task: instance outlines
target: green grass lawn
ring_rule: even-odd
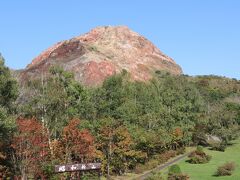
[[[231,146],[228,146],[224,152],[215,151],[209,150],[206,148],[204,148],[204,151],[208,154],[212,156],[212,158],[209,163],[203,164],[191,164],[185,161],[189,158],[184,159],[178,163],[183,173],[185,173],[189,175],[191,180],[231,180],[240,180],[240,139],[237,140],[233,141]],[[222,165],[227,162],[235,162],[236,166],[236,168],[232,176],[217,177],[215,176],[214,175],[216,171],[218,166]],[[124,176],[114,177],[112,178],[114,179],[123,180],[127,180],[138,179],[139,174],[131,174],[129,173]],[[164,179],[167,179],[168,168],[163,169],[161,173]],[[195,148],[189,147],[188,149],[187,147],[187,152],[191,152],[191,151],[195,150]]]
[[[190,177],[191,180],[209,180],[214,179],[225,180],[229,179],[234,180],[240,180],[240,139],[232,142],[234,144],[228,147],[227,148],[225,152],[212,151],[205,148],[204,151],[208,154],[212,156],[212,158],[210,162],[206,164],[200,164],[194,165],[196,164],[190,164],[186,162],[187,158],[178,163],[183,173],[187,173]],[[232,161],[236,163],[236,168],[232,176],[218,177],[213,176],[218,166],[223,164],[227,162],[232,162]]]

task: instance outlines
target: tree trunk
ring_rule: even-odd
[[[21,170],[21,180],[27,180],[27,176],[25,170],[25,168],[21,168],[20,172]]]
[[[108,156],[107,163],[107,174],[109,179],[110,173],[110,168],[111,154],[111,148],[112,144],[111,146],[112,143],[110,139],[109,146]]]

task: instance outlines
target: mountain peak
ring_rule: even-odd
[[[127,26],[101,26],[93,29],[89,32],[83,35],[78,36],[71,39],[59,42],[43,52],[32,61],[22,73],[23,79],[33,78],[41,73],[47,73],[50,66],[55,65],[61,66],[65,69],[74,73],[77,80],[86,85],[93,86],[100,84],[106,77],[121,72],[124,68],[129,72],[133,80],[145,81],[151,79],[153,73],[157,70],[162,70],[167,71],[173,74],[181,74],[182,72],[181,68],[174,61],[174,60],[164,54],[148,40],[142,36],[128,28]]]

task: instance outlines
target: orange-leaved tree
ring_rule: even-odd
[[[111,173],[122,174],[128,169],[134,168],[138,162],[146,158],[146,154],[140,151],[134,150],[134,143],[132,138],[127,128],[124,126],[114,122],[114,120],[110,118],[107,118],[103,123],[99,131],[98,138],[98,149],[102,151],[104,156],[103,157],[103,164],[107,175],[110,175]]]
[[[175,150],[182,146],[183,131],[182,130],[180,127],[177,127],[173,130],[172,135],[171,149],[174,149]]]
[[[13,148],[15,153],[14,152],[13,158],[15,162],[14,163],[16,164],[16,168],[20,171],[20,174],[23,179],[25,178],[32,177],[36,178],[40,176],[43,177],[43,163],[44,163],[48,160],[49,154],[48,140],[45,128],[44,128],[40,122],[33,118],[31,119],[18,118],[16,121],[17,126],[17,130],[13,138],[12,145]]]
[[[74,119],[70,121],[68,125],[64,127],[62,134],[62,137],[56,142],[55,143],[54,153],[57,159],[59,159],[61,163],[71,163],[76,162],[80,163],[91,162],[96,159],[97,153],[94,143],[94,138],[88,130],[84,129],[85,130],[80,130],[78,127],[80,123],[80,120],[76,119]]]

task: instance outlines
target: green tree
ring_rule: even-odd
[[[38,79],[30,83],[28,88],[30,89],[31,96],[28,100],[28,102],[23,104],[22,109],[25,116],[34,116],[41,120],[44,125],[48,130],[50,135],[50,139],[56,139],[59,135],[69,119],[76,117],[77,118],[83,117],[87,118],[91,118],[93,112],[90,101],[90,97],[87,90],[74,80],[73,74],[65,71],[59,67],[52,67],[50,70],[50,76],[45,79]]]
[[[12,133],[14,129],[15,125],[13,122],[13,116],[15,112],[15,107],[14,103],[18,96],[18,90],[16,81],[12,78],[10,70],[5,66],[4,62],[4,58],[3,58],[0,53],[0,179],[2,178],[6,178],[10,176],[12,171],[13,165],[10,160],[10,155],[11,151],[10,142]]]
[[[17,82],[12,78],[10,70],[5,66],[4,62],[4,58],[3,58],[0,53],[0,106],[4,107],[9,111],[13,110],[13,104],[17,98],[18,97],[18,93]]]

